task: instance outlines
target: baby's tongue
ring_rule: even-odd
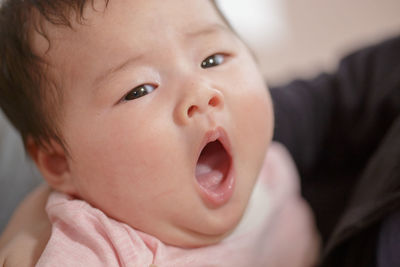
[[[223,179],[225,174],[228,167],[228,156],[225,150],[219,141],[215,141],[206,145],[201,154],[197,163],[195,175],[198,182],[203,188],[210,190],[216,189]]]

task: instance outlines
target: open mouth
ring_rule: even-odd
[[[217,128],[216,130],[206,133],[204,144],[199,154],[195,170],[195,177],[202,197],[206,204],[215,208],[225,204],[232,196],[234,189],[235,180],[232,162],[232,157],[230,153],[230,145],[229,140],[225,132],[222,128]]]
[[[207,144],[202,150],[197,163],[196,168],[196,178],[200,186],[207,190],[215,191],[223,181],[227,175],[230,165],[230,157],[225,149],[219,140],[217,140]]]

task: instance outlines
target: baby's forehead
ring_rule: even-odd
[[[53,21],[48,21],[46,16],[41,16],[39,24],[40,29],[35,31],[32,38],[33,46],[38,55],[42,55],[46,54],[50,48],[56,47],[57,42],[62,44],[66,40],[84,45],[91,45],[88,41],[86,37],[113,38],[118,34],[121,36],[136,35],[138,39],[142,38],[142,34],[147,33],[155,33],[160,30],[169,28],[175,31],[188,31],[200,28],[206,23],[219,23],[226,24],[226,20],[219,12],[213,0],[202,1],[193,1],[184,8],[181,1],[172,0],[168,1],[157,1],[135,0],[131,1],[113,0],[93,0],[91,4],[87,3],[82,10],[69,9],[67,16],[68,22],[59,23],[57,18]],[[128,28],[124,20],[127,16],[127,13],[136,26]],[[174,8],[173,4],[182,8]],[[157,39],[157,36],[154,34],[152,38]],[[203,8],[198,8],[195,6],[203,6]],[[127,1],[130,5],[124,5]],[[50,40],[53,45],[49,44]]]
[[[173,43],[183,36],[207,34],[220,28],[227,28],[226,24],[216,10],[212,1],[197,0],[189,1],[170,0],[166,1],[146,0],[123,1],[119,0],[111,0],[107,3],[103,0],[96,0],[93,5],[86,5],[81,17],[77,18],[77,11],[70,13],[70,25],[58,25],[45,20],[43,26],[45,35],[35,33],[33,40],[33,45],[37,53],[49,62],[51,74],[58,82],[63,84],[60,88],[73,87],[75,81],[95,80],[108,66],[112,66],[123,60],[132,52],[138,54],[151,51],[155,52],[164,47],[166,42]],[[93,84],[83,84],[89,88]]]

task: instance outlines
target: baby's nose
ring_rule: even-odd
[[[199,101],[193,101],[193,103],[189,104],[186,113],[187,113],[187,117],[190,118],[194,116],[196,112],[206,112],[208,108],[213,107],[219,107],[222,103],[222,97],[221,92],[220,94],[218,90],[213,92],[208,93],[210,94],[204,94],[200,96],[199,97]]]
[[[193,89],[184,96],[181,101],[177,106],[176,111],[176,118],[180,124],[185,124],[189,122],[193,117],[199,114],[205,114],[203,113],[213,112],[213,110],[219,110],[223,108],[224,104],[224,98],[223,94],[219,90],[212,88],[197,88]]]

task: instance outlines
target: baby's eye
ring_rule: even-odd
[[[139,98],[148,94],[155,90],[157,88],[153,85],[149,84],[143,84],[141,85],[136,87],[131,90],[123,99],[123,100],[127,101]]]
[[[205,69],[205,68],[209,68],[212,67],[217,66],[223,63],[225,59],[225,55],[221,54],[215,54],[208,57],[201,63],[201,67]]]

